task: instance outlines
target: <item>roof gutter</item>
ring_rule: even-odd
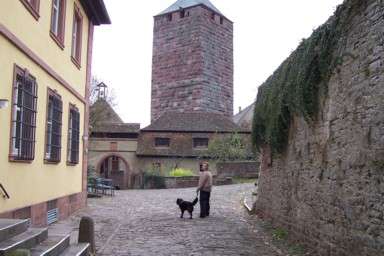
[[[80,2],[84,9],[87,15],[94,25],[111,24],[111,20],[103,0],[80,0]]]

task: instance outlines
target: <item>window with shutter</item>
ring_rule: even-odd
[[[62,131],[61,133],[62,127],[62,103],[61,96],[49,89],[48,92],[48,100],[46,126],[46,138],[45,159],[46,161],[55,163],[60,162],[61,158],[61,143]]]
[[[34,159],[35,149],[36,115],[37,111],[37,86],[35,78],[31,75],[27,71],[15,66],[15,70],[13,90],[12,119],[12,126],[10,152],[10,160],[17,161],[31,161]]]
[[[79,162],[79,151],[80,129],[80,115],[78,110],[75,106],[71,105],[70,108],[69,119],[68,140],[68,151],[67,162],[70,164],[78,164]]]

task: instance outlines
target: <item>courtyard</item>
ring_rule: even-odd
[[[154,255],[254,255],[263,256],[288,255],[272,245],[269,235],[264,231],[256,217],[248,215],[241,204],[241,199],[254,188],[254,184],[240,184],[226,186],[214,187],[211,200],[211,216],[204,219],[198,218],[199,206],[195,208],[194,217],[191,221],[189,218],[180,219],[180,212],[175,202],[178,197],[191,201],[195,195],[195,189],[145,190],[137,190],[117,191],[116,197],[106,197],[99,199],[89,199],[87,207],[81,210],[68,219],[56,224],[51,228],[51,232],[67,232],[72,229],[72,238],[76,239],[79,220],[83,216],[91,216],[95,222],[95,230],[97,255],[125,255],[143,255],[147,256]]]

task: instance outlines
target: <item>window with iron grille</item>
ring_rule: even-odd
[[[36,115],[37,111],[37,86],[35,78],[31,75],[27,71],[15,66],[15,70],[13,90],[12,120],[12,127],[10,151],[10,160],[21,161],[31,161],[34,159],[35,149]]]
[[[82,28],[83,20],[82,15],[79,8],[78,8],[75,3],[74,16],[73,22],[72,41],[72,60],[75,64],[76,66],[80,68],[81,61],[81,57],[82,37]]]
[[[69,118],[68,140],[68,151],[67,162],[70,164],[78,164],[79,162],[79,150],[80,128],[80,116],[79,112],[77,108],[71,105],[70,107]]]
[[[46,123],[46,139],[45,156],[45,160],[49,162],[53,162],[55,163],[60,162],[61,158],[61,143],[62,131],[61,133],[62,127],[62,102],[61,98],[58,94],[53,91],[49,89],[48,92],[48,101]]]
[[[193,138],[193,144],[194,148],[208,148],[209,140],[208,138]]]
[[[155,146],[158,147],[169,147],[170,145],[170,139],[168,138],[155,138]]]

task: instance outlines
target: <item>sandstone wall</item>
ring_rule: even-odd
[[[256,178],[258,177],[259,169],[259,162],[253,161],[246,161],[242,162],[220,162],[216,163],[217,175],[218,178],[234,177],[243,178]]]
[[[200,5],[186,9],[184,18],[180,18],[180,12],[173,12],[171,21],[168,15],[155,17],[153,46],[152,79],[151,120],[158,118],[163,113],[167,111],[179,111],[184,112],[201,111],[220,113],[229,117],[233,115],[233,23],[225,18],[221,20],[217,14],[213,17],[213,12]]]
[[[327,99],[323,100],[317,123],[309,125],[302,118],[296,117],[291,124],[288,147],[282,155],[271,156],[269,147],[263,148],[259,185],[259,197],[255,205],[258,214],[272,221],[275,225],[287,228],[293,235],[317,249],[319,255],[332,256],[340,255],[357,256],[366,255],[373,256],[384,255],[384,42],[384,2],[379,0],[361,1],[360,11],[353,18],[347,32],[346,46],[342,64],[335,71],[329,82]]]

